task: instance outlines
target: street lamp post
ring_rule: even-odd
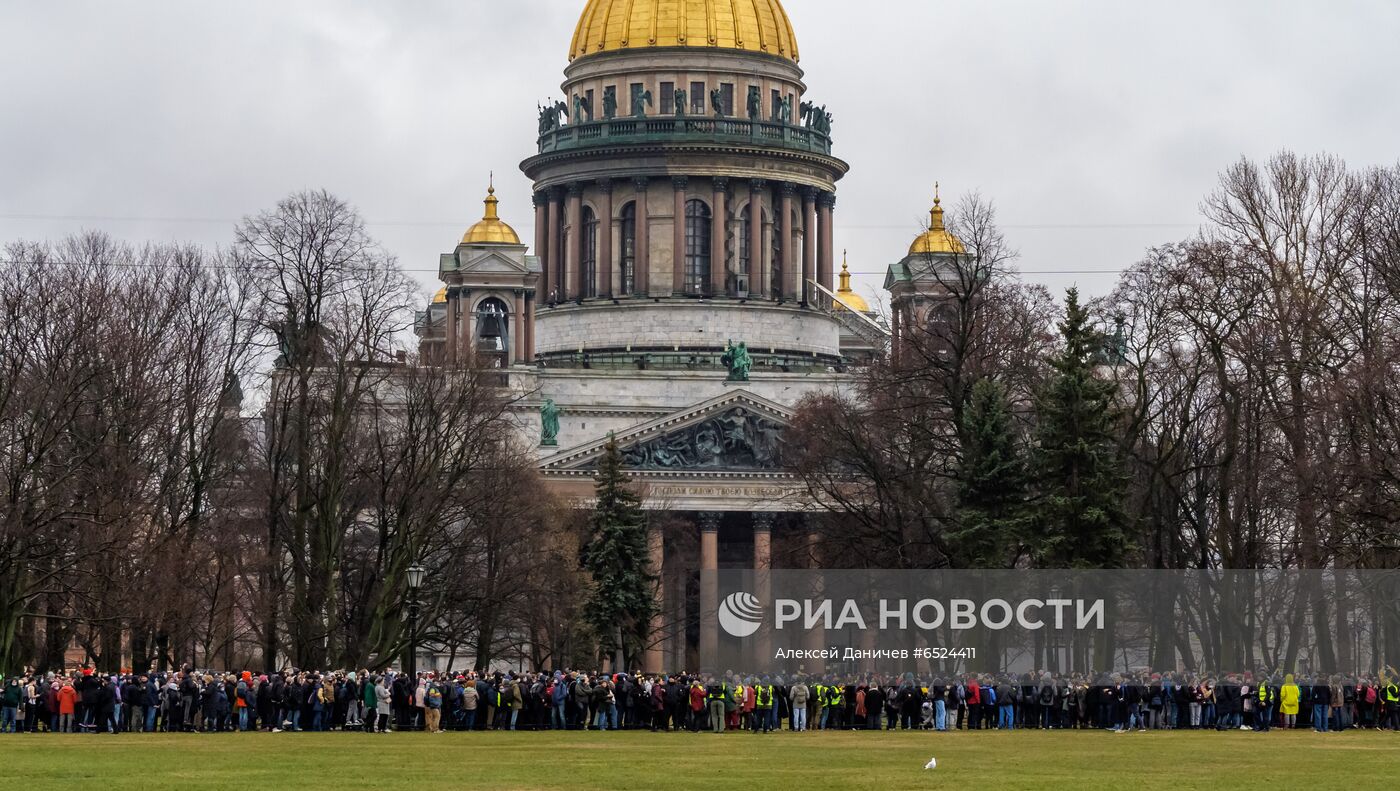
[[[413,564],[407,570],[408,605],[410,649],[407,668],[407,676],[416,686],[417,664],[419,608],[419,591],[422,585],[426,570],[418,564]]]

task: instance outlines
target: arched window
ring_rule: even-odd
[[[636,237],[636,202],[630,202],[622,208],[620,220],[620,244],[621,248],[620,263],[620,295],[631,295],[635,293]]]
[[[770,277],[769,292],[772,298],[779,300],[784,299],[783,284],[783,272],[782,239],[784,235],[782,231],[783,218],[776,211],[772,228]]]
[[[551,303],[563,302],[567,299],[568,289],[566,285],[566,255],[562,252],[569,249],[567,245],[569,241],[568,232],[561,222],[556,229],[555,238],[554,256],[555,260],[551,262],[553,269],[551,287],[551,293],[546,295]]]
[[[751,275],[751,241],[752,237],[751,216],[750,211],[743,211],[740,233],[738,263],[740,275]]]
[[[581,263],[582,286],[580,290],[580,298],[592,298],[597,296],[597,281],[598,221],[592,208],[585,206],[582,213]]]
[[[495,297],[488,297],[477,304],[475,311],[475,325],[474,342],[475,350],[484,367],[506,367],[510,347],[509,312],[505,302]]]
[[[686,294],[703,294],[709,274],[711,258],[711,215],[709,207],[701,200],[691,200],[686,203],[685,232],[686,247],[684,288]]]

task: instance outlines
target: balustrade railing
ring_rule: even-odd
[[[676,116],[649,118],[620,118],[566,125],[550,130],[539,137],[539,153],[546,153],[619,143],[662,142],[745,142],[766,147],[777,147],[830,155],[832,148],[830,136],[802,126],[731,118],[710,118]]]

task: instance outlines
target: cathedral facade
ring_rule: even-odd
[[[699,571],[803,563],[813,505],[783,465],[782,436],[802,396],[850,387],[850,369],[886,349],[892,332],[851,289],[844,264],[838,286],[833,239],[837,184],[849,167],[833,154],[832,115],[808,95],[794,29],[778,0],[587,0],[567,53],[562,100],[540,108],[535,152],[520,165],[533,184],[534,237],[528,247],[505,220],[492,188],[484,216],[439,263],[444,287],[417,320],[422,352],[429,359],[485,363],[516,393],[522,435],[539,449],[539,470],[554,491],[583,509],[589,506],[598,458],[613,436],[650,509],[658,513],[651,544],[654,567],[660,570],[662,607],[646,669],[687,666],[718,632],[711,613],[697,613],[696,601],[709,601]],[[893,290],[911,293],[907,273]]]

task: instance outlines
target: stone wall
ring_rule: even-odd
[[[840,324],[830,316],[812,309],[783,305],[669,298],[660,300],[624,299],[615,305],[611,302],[541,308],[537,313],[537,353],[570,353],[593,350],[656,349],[720,349],[730,340],[745,342],[753,350],[840,355]]]

